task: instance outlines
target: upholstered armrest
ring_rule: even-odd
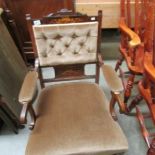
[[[29,71],[25,77],[24,81],[19,94],[19,102],[22,104],[31,102],[33,99],[37,90],[37,84],[36,86],[37,80],[37,72],[35,71]]]
[[[114,107],[116,103],[117,102],[119,106],[121,114],[122,113],[127,113],[128,111],[128,110],[125,103],[123,102],[122,93],[124,89],[120,78],[118,76],[114,69],[110,66],[109,65],[105,65],[103,62],[102,57],[101,55],[98,55],[98,58],[99,64],[101,68],[106,82],[111,91],[112,99],[111,97],[110,106],[110,112],[114,120],[117,120],[117,117],[115,113]]]
[[[108,85],[112,92],[119,92],[123,91],[123,86],[121,80],[116,73],[112,67],[108,65],[103,64],[101,67],[104,77]]]
[[[130,37],[131,40],[129,42],[130,47],[135,47],[141,44],[141,41],[139,36],[126,25],[124,18],[121,18],[120,21],[119,26],[120,30]]]
[[[101,54],[98,54],[98,60],[100,67],[101,68],[105,79],[108,85],[112,92],[116,93],[119,92],[123,91],[124,88],[123,87],[121,80],[118,76],[114,69],[110,66],[109,65],[105,65],[103,61],[102,56]]]
[[[32,104],[33,99],[34,99],[37,92],[37,78],[38,76],[36,71],[29,71],[25,77],[23,84],[20,91],[19,97],[19,101],[22,105],[23,103],[22,112],[21,110],[20,120],[21,124],[25,124],[27,121],[27,114],[29,111],[31,118],[30,129],[34,129],[33,128],[35,124],[36,116],[33,108],[31,102]]]

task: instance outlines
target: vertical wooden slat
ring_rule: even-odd
[[[153,0],[148,2],[147,3],[146,11],[147,9],[146,13],[145,11],[147,18],[145,22],[145,28],[146,26],[145,30],[144,39],[145,50],[148,52],[152,52],[153,50],[153,39],[154,35],[153,37],[154,25],[154,21],[153,23],[154,19],[154,4]]]
[[[153,6],[154,10],[153,11],[153,15],[154,19],[153,17],[154,24],[154,28],[153,39],[153,64],[155,67],[155,1],[153,4],[154,8]]]
[[[121,0],[120,3],[120,17],[125,17],[125,0]]]
[[[139,5],[139,0],[135,0],[135,27],[134,28],[136,33],[139,34],[139,14],[140,10]]]
[[[127,0],[127,19],[128,27],[132,28],[131,27],[131,13],[130,0]]]

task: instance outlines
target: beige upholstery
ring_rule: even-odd
[[[35,95],[37,88],[36,90],[37,84],[36,86],[37,80],[37,72],[35,71],[29,71],[25,77],[23,84],[20,91],[19,97],[18,101],[19,99],[19,102],[24,104],[26,102],[31,102],[33,99]]]
[[[81,82],[79,83],[72,83],[62,84],[51,86],[46,88],[42,91],[38,105],[38,118],[35,127],[32,132],[29,139],[26,151],[26,155],[110,155],[126,151],[128,149],[128,145],[125,137],[121,129],[117,123],[112,118],[109,112],[109,107],[108,103],[104,94],[98,85],[91,83]]]
[[[97,43],[98,26],[98,22],[87,22],[83,23],[78,23],[58,24],[38,25],[34,25],[33,28],[34,35],[36,43],[37,50],[40,64],[40,66],[46,66],[50,65],[50,66],[65,64],[72,64],[81,63],[94,62],[96,61]]]
[[[112,67],[108,65],[103,64],[102,67],[103,74],[106,81],[108,85],[113,92],[119,92],[123,91],[124,88],[123,87],[121,80],[116,73]]]

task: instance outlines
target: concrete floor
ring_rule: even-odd
[[[126,155],[146,155],[147,147],[140,133],[139,125],[135,116],[128,116],[121,114],[120,115],[117,109],[118,118],[119,118],[118,122],[123,130],[128,140],[129,146],[129,151],[124,154]],[[27,142],[30,132],[27,127],[21,130],[20,130],[18,135],[16,135],[10,131],[8,129],[5,125],[0,132],[0,155],[24,155],[24,153],[26,146]],[[110,100],[110,92],[106,84],[102,75],[101,76],[100,81],[100,85],[101,87],[104,91],[108,99]],[[94,68],[94,66],[90,66],[86,68],[87,73],[92,73]],[[112,65],[114,68],[116,61],[107,61],[104,63]],[[45,76],[48,76],[49,74],[49,70],[44,70]],[[143,107],[143,104],[139,106],[141,107],[142,106]],[[146,108],[142,108],[145,109],[147,109]]]

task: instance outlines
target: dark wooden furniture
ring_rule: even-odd
[[[0,116],[6,124],[11,124],[13,128],[14,131],[16,127],[12,125],[14,124],[19,125],[19,116],[22,108],[18,101],[18,96],[21,85],[27,71],[27,70],[26,66],[19,53],[17,48],[14,43],[13,39],[11,37],[5,24],[4,23],[2,18],[4,14],[3,15],[3,10],[0,8],[0,56],[0,96],[4,98],[3,102],[1,99],[0,104],[1,114]],[[11,121],[13,122],[15,123],[11,123]]]
[[[3,6],[7,20],[7,21],[11,34],[13,37],[18,48],[19,48],[20,52],[23,57],[25,61],[34,60],[34,54],[32,49],[32,45],[30,41],[30,37],[29,35],[27,26],[25,18],[26,18],[25,15],[27,14],[31,14],[33,18],[37,18],[42,16],[46,16],[50,14],[58,11],[64,8],[74,11],[74,0],[43,0],[45,1],[39,0],[3,0]]]
[[[0,121],[1,125],[5,124],[7,127],[17,134],[18,133],[18,129],[20,126],[19,120],[18,122],[16,115],[15,117],[15,115],[5,102],[3,98],[2,100],[2,96],[0,96]]]
[[[59,13],[52,16],[38,19],[31,19],[30,16],[27,16],[28,23],[34,50],[38,56],[38,60],[36,63],[42,87],[44,87],[46,82],[51,82],[73,80],[78,80],[88,78],[95,78],[96,84],[88,82],[76,82],[64,83],[48,86],[42,90],[38,102],[37,114],[38,116],[36,122],[36,116],[32,104],[32,98],[26,101],[25,92],[25,88],[27,84],[27,77],[24,81],[19,98],[20,103],[24,106],[21,115],[21,119],[22,123],[26,123],[26,117],[28,112],[30,112],[32,120],[30,126],[33,130],[29,138],[26,150],[26,155],[43,154],[51,155],[52,154],[77,154],[81,155],[86,154],[95,154],[101,153],[110,155],[125,152],[128,147],[127,142],[121,130],[116,122],[111,117],[108,109],[105,97],[97,84],[99,81],[99,65],[100,65],[107,77],[116,77],[113,81],[109,81],[109,84],[114,87],[113,82],[114,81],[121,86],[121,82],[114,71],[111,66],[104,65],[100,53],[101,23],[102,15],[102,11],[99,11],[97,16],[90,16],[67,12]],[[42,76],[41,69],[50,66],[54,67],[55,73],[55,78],[51,79],[43,79]],[[92,76],[85,76],[84,67],[87,64],[92,64],[96,65],[96,74]],[[36,81],[33,81],[31,85],[35,85]],[[34,94],[35,89],[33,89],[32,94]],[[112,72],[116,75],[111,75]]]
[[[121,12],[120,25],[119,25],[121,33],[121,37],[120,50],[121,56],[119,60],[118,60],[115,68],[116,72],[119,69],[122,80],[124,87],[125,92],[124,95],[124,103],[128,103],[127,102],[131,94],[131,91],[135,82],[136,84],[135,77],[137,75],[142,75],[144,70],[143,64],[144,56],[144,51],[147,52],[151,52],[152,47],[151,45],[153,24],[152,24],[150,19],[153,13],[153,1],[149,1],[149,2],[145,0],[143,1],[139,0],[135,0],[135,15],[134,13],[135,18],[134,27],[134,31],[130,28],[132,28],[131,18],[132,16],[131,14],[130,1],[121,0]],[[128,79],[126,84],[124,81],[124,73],[120,66],[122,66],[121,65],[124,60],[127,64],[128,70],[130,72],[126,72],[129,74]],[[138,102],[142,100],[142,97],[139,95],[137,95],[128,108],[129,112],[130,111],[134,108],[137,103]],[[144,49],[145,46],[145,51]]]

